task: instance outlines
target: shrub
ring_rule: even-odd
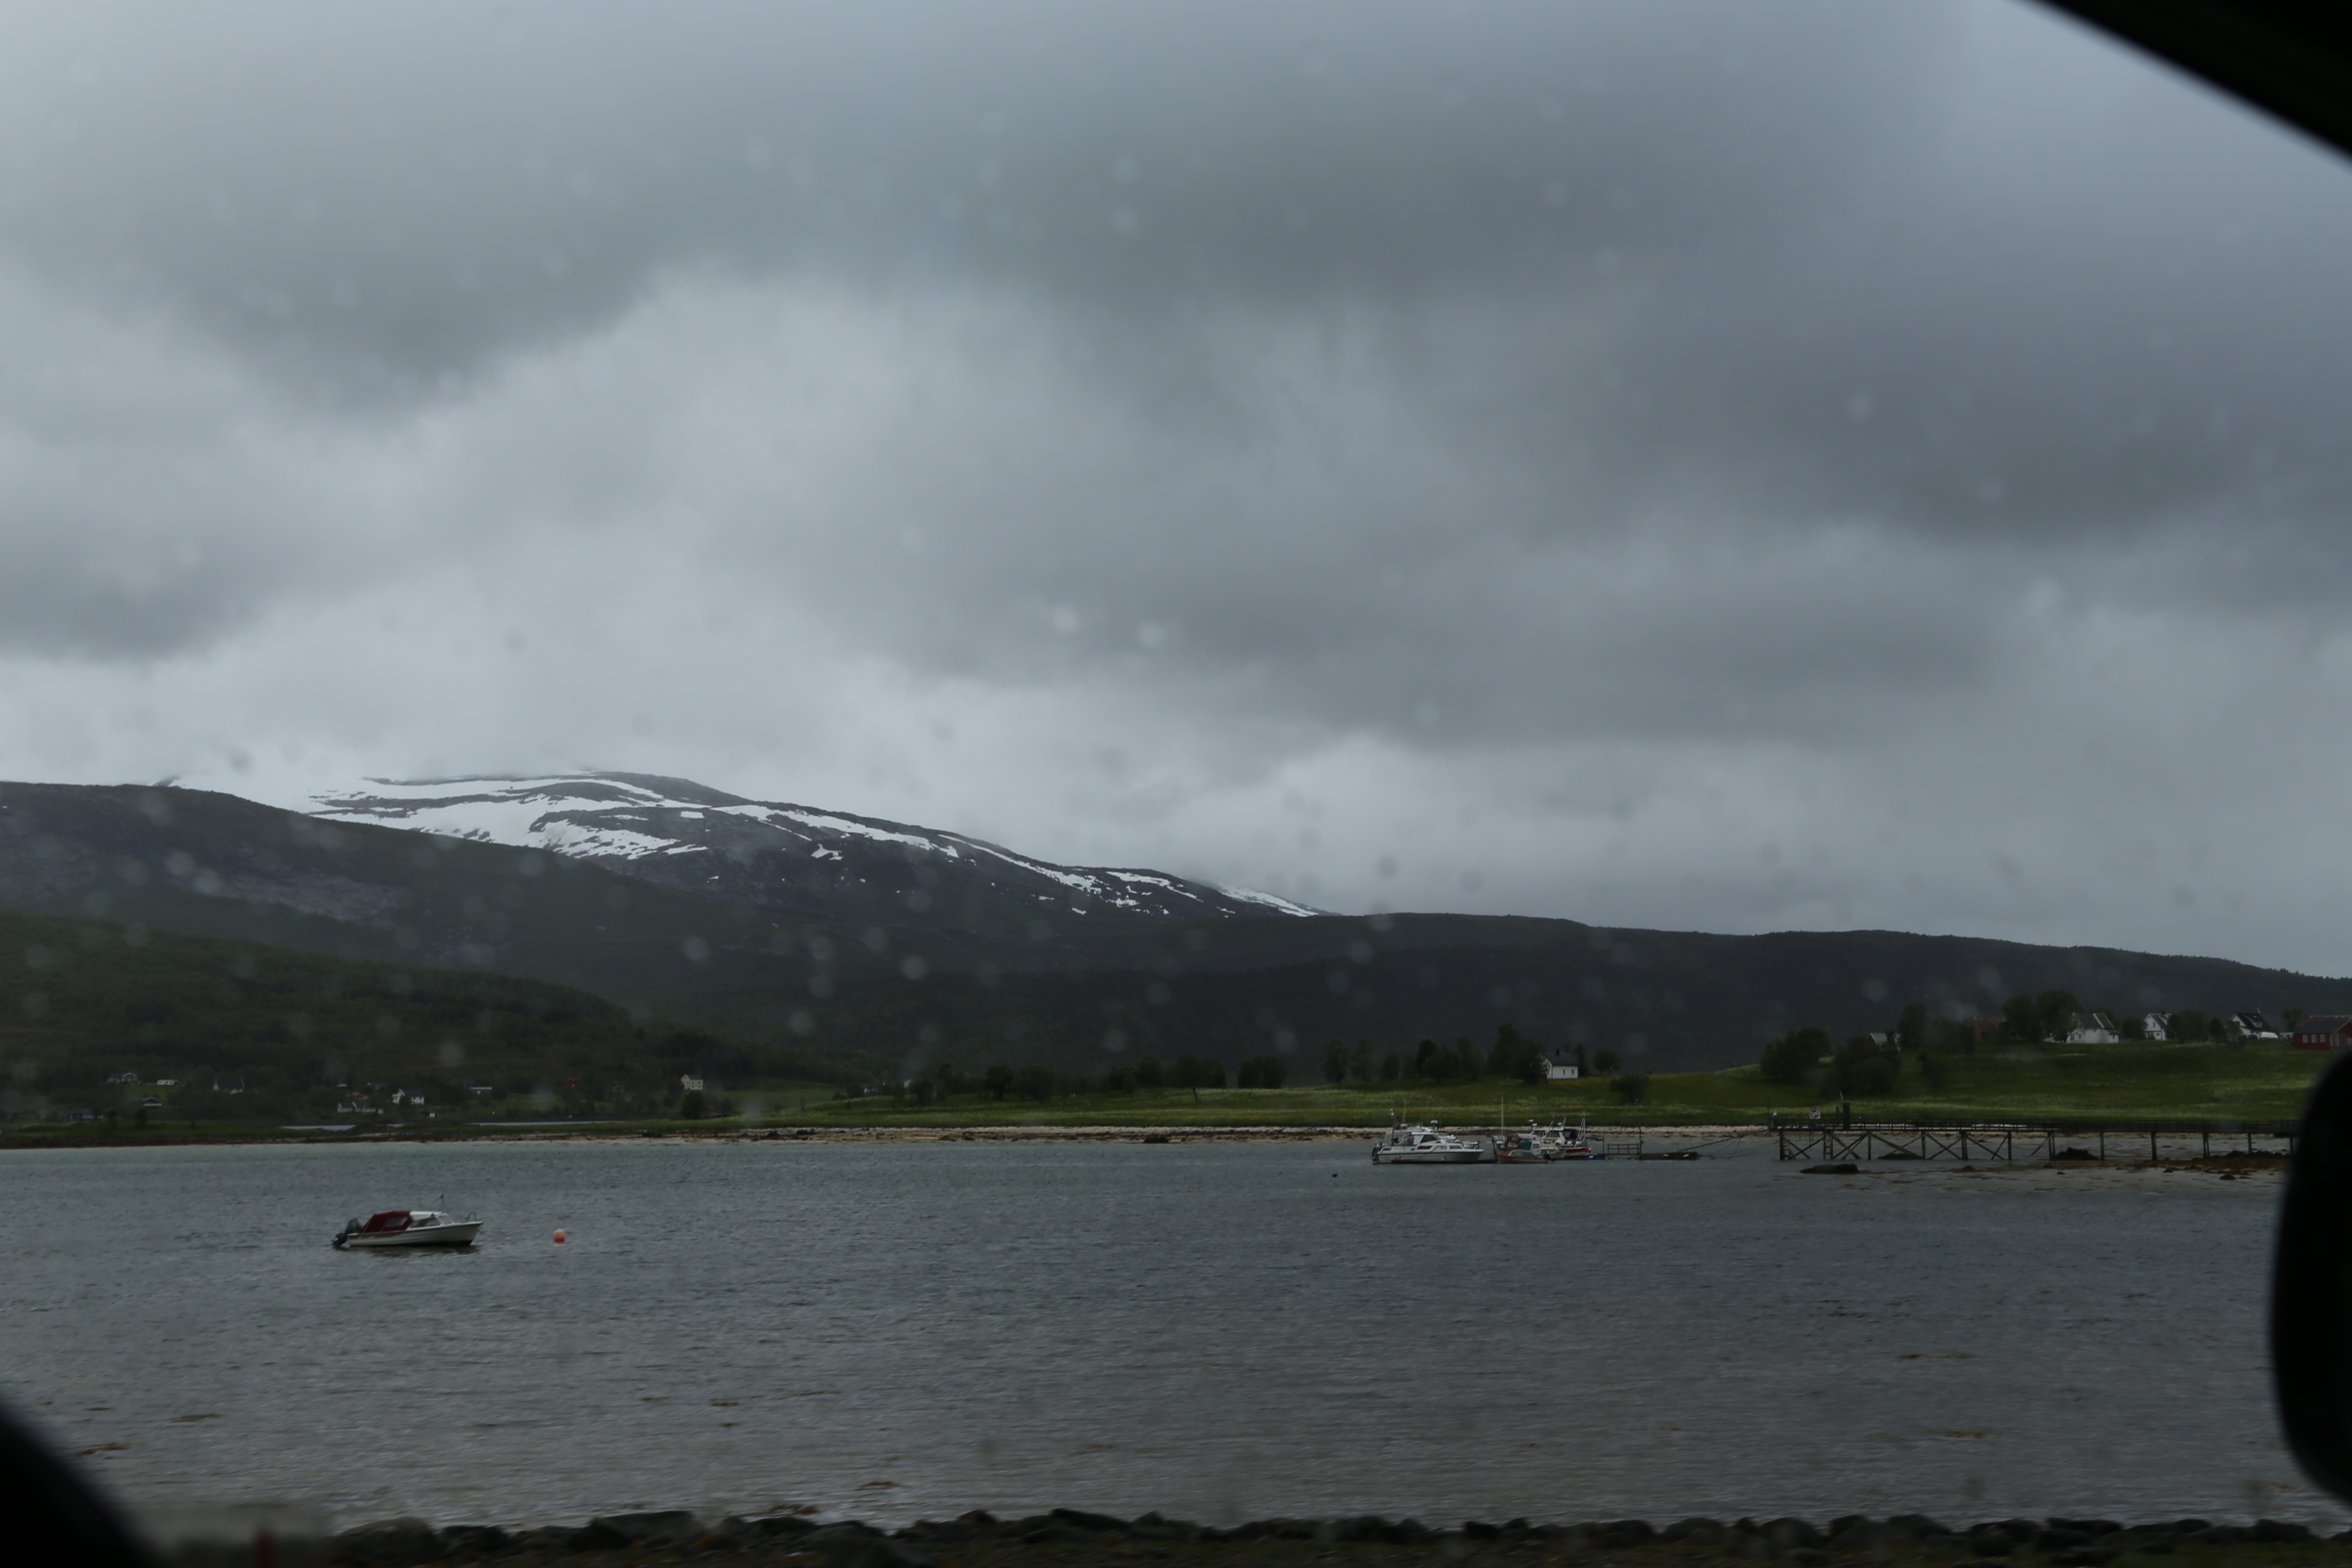
[[[1635,1073],[1617,1077],[1611,1083],[1611,1091],[1616,1100],[1627,1105],[1640,1104],[1645,1100],[1651,1076],[1646,1073]]]
[[[1825,1030],[1814,1026],[1793,1029],[1765,1045],[1759,1058],[1760,1072],[1768,1082],[1801,1084],[1817,1068],[1822,1057],[1830,1055],[1831,1042]]]
[[[1540,1083],[1546,1079],[1546,1068],[1542,1048],[1536,1041],[1521,1034],[1512,1024],[1506,1022],[1498,1026],[1494,1046],[1486,1060],[1489,1070],[1498,1075],[1516,1079],[1524,1083]]]
[[[1885,1096],[1893,1092],[1899,1069],[1899,1058],[1890,1055],[1869,1034],[1853,1036],[1835,1056],[1832,1076],[1838,1090],[1850,1097]]]
[[[2025,1041],[2039,1041],[2044,1037],[2042,1014],[2032,996],[2021,994],[2011,997],[2002,1005],[2002,1014],[2011,1035],[2015,1038]]]
[[[680,1102],[679,1115],[682,1119],[692,1120],[701,1119],[705,1115],[706,1102],[703,1091],[691,1089],[684,1095]]]
[[[1860,1098],[1883,1097],[1894,1092],[1896,1076],[1895,1063],[1882,1055],[1872,1055],[1854,1061],[1843,1074],[1843,1086],[1850,1096]]]
[[[1927,1048],[1974,1055],[1977,1042],[1977,1031],[1974,1020],[1959,1018],[1930,1018],[1926,1038]]]
[[[1221,1062],[1187,1054],[1178,1058],[1171,1076],[1173,1086],[1181,1089],[1223,1089],[1226,1083],[1226,1070]]]
[[[1267,1055],[1244,1060],[1236,1071],[1236,1087],[1246,1089],[1278,1089],[1284,1087],[1287,1075],[1287,1068],[1278,1056]]]
[[[2075,1016],[2085,1011],[2081,1002],[2070,993],[2060,989],[2047,989],[2033,997],[2033,1005],[2040,1016],[2041,1033],[2036,1038],[2063,1038],[2070,1031]]]

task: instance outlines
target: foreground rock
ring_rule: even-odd
[[[1380,1516],[1261,1520],[1223,1529],[1150,1513],[1131,1520],[1069,1508],[1007,1519],[979,1510],[889,1531],[856,1521],[819,1522],[792,1514],[706,1521],[685,1510],[636,1511],[514,1531],[489,1525],[434,1526],[413,1517],[371,1522],[319,1542],[270,1542],[268,1561],[356,1568],[421,1563],[626,1563],[712,1560],[790,1563],[808,1568],[1007,1568],[1025,1563],[1078,1563],[1141,1557],[1281,1567],[1331,1559],[1446,1564],[1474,1556],[1509,1561],[1651,1563],[1777,1562],[1810,1568],[1843,1562],[1863,1568],[2186,1568],[2225,1558],[2246,1564],[2352,1564],[2352,1530],[2324,1541],[2301,1523],[2265,1520],[2242,1525],[2194,1518],[2130,1525],[2092,1518],[2009,1519],[1951,1528],[1926,1515],[1723,1521],[1691,1517],[1660,1526],[1640,1520],[1536,1525],[1524,1519],[1441,1525]],[[175,1555],[182,1563],[255,1563],[259,1555],[249,1543],[235,1550],[191,1548]]]

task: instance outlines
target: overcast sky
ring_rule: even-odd
[[[2352,469],[2352,167],[2070,23],[2011,0],[1425,0],[616,5],[560,0],[168,5],[74,1],[0,13],[0,732],[8,777],[104,783],[184,775],[272,800],[357,777],[610,767],[964,831],[1066,861],[1164,867],[1350,910],[1440,908],[1719,931],[1880,927],[2204,952],[2336,974],[2352,971],[2347,864]]]

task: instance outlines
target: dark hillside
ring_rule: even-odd
[[[1760,1039],[1802,1022],[1843,1034],[1886,1027],[1906,1000],[1960,1014],[1992,1014],[2011,994],[2062,987],[2095,1007],[2352,1011],[2352,983],[2207,959],[1877,931],[1789,932],[1753,937],[1599,929],[1567,921],[1447,915],[1204,920],[1104,909],[1012,920],[958,900],[847,898],[829,915],[683,890],[562,856],[359,823],[329,823],[217,794],[171,789],[0,784],[0,908],[260,943],[408,971],[491,972],[590,991],[639,1018],[667,1017],[794,1057],[801,1078],[871,1082],[926,1061],[1039,1063],[1094,1073],[1143,1051],[1240,1058],[1289,1049],[1304,1072],[1329,1037],[1408,1049],[1419,1037],[1486,1039],[1507,1019],[1544,1043],[1610,1046],[1635,1067],[1682,1070],[1752,1060]]]
[[[843,995],[869,1046],[897,1038],[902,1064],[945,1060],[961,1068],[1032,1059],[1092,1073],[1148,1050],[1164,1058],[1187,1051],[1233,1060],[1289,1047],[1297,1074],[1315,1072],[1326,1039],[1370,1040],[1378,1053],[1466,1035],[1483,1043],[1507,1020],[1547,1045],[1571,1042],[1618,1048],[1629,1068],[1690,1071],[1752,1061],[1762,1040],[1799,1024],[1822,1024],[1835,1037],[1890,1027],[1905,1001],[1919,1000],[1946,1014],[1991,1015],[2014,993],[2067,989],[2089,1005],[2119,1010],[2193,1006],[2211,1014],[2244,1008],[2352,1011],[2352,980],[2311,977],[2217,960],[1890,932],[1790,932],[1755,936],[1603,930],[1566,921],[1445,915],[1268,921],[1266,963],[1249,966],[1230,925],[1207,931],[1202,947],[1137,967],[1004,974],[989,985],[965,975],[853,989]]]
[[[463,1081],[487,1082],[502,1097],[549,1090],[560,1103],[576,1078],[584,1094],[609,1100],[615,1083],[633,1100],[648,1100],[667,1089],[663,1079],[740,1052],[687,1032],[637,1025],[622,1008],[581,991],[503,975],[430,971],[340,959],[238,942],[136,931],[111,923],[0,914],[0,948],[11,960],[0,998],[0,1109],[113,1110],[154,1092],[175,1117],[277,1118],[324,1114],[372,1083],[420,1092],[444,1116],[475,1100]],[[105,1079],[121,1072],[181,1083],[162,1089],[111,1087]],[[221,1077],[242,1080],[234,1095],[214,1089]]]

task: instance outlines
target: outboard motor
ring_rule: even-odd
[[[332,1238],[331,1245],[338,1250],[345,1247],[347,1237],[362,1230],[363,1222],[355,1216],[347,1220],[345,1227]]]

